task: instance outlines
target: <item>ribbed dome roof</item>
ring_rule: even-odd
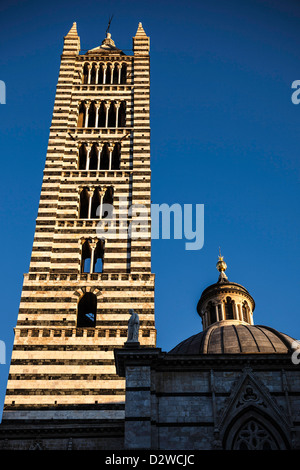
[[[222,321],[213,324],[203,331],[184,340],[171,350],[168,354],[185,355],[214,354],[231,354],[258,353],[267,354],[272,353],[285,354],[292,350],[291,345],[294,339],[269,327],[258,325],[252,325],[237,321]]]

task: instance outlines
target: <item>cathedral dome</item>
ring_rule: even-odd
[[[202,320],[203,326],[203,331],[184,340],[171,350],[168,354],[185,355],[212,354],[255,354],[259,353],[266,354],[283,354],[291,352],[294,339],[268,326],[254,325],[253,318],[253,312],[255,308],[255,301],[244,286],[230,281],[225,273],[227,266],[220,253],[216,268],[220,274],[217,282],[207,287],[203,292],[197,306],[197,310]]]
[[[211,325],[203,331],[186,339],[180,343],[167,354],[173,355],[190,355],[213,354],[247,354],[251,353],[256,354],[258,353],[263,354],[285,354],[291,352],[294,339],[270,327],[258,325],[252,325],[236,320],[229,321],[224,320]]]

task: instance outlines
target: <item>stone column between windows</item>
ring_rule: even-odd
[[[91,241],[93,242],[90,242],[91,253],[90,270],[90,274],[94,273],[93,272],[94,260],[95,249],[96,247],[96,243],[95,241]]]
[[[118,101],[115,102],[116,116],[116,121],[115,126],[117,129],[118,125],[118,118],[119,114],[120,102]]]
[[[108,116],[110,104],[110,102],[106,101],[104,103],[106,115],[105,118],[105,126],[107,129],[108,125]]]
[[[104,145],[99,144],[97,145],[98,149],[98,155],[97,166],[97,170],[100,170],[101,162],[101,154],[103,146]]]
[[[92,218],[91,217],[92,200],[93,196],[93,191],[88,191],[89,199],[88,214],[88,219]]]
[[[219,317],[218,306],[216,303],[214,306],[215,309],[216,321],[219,321]]]
[[[109,170],[111,170],[112,166],[112,153],[114,148],[111,144],[108,148],[109,152]]]
[[[118,84],[121,84],[121,74],[122,66],[120,65],[118,65]]]
[[[233,301],[234,317],[237,320],[239,320],[239,314],[237,305],[235,301]]]
[[[221,317],[220,321],[221,320],[225,320],[225,308],[223,302],[222,302],[218,305],[220,305]]]
[[[98,84],[99,76],[99,65],[96,65],[95,68],[96,72],[95,79],[95,84]]]
[[[99,219],[102,219],[102,215],[103,201],[104,196],[106,191],[105,190],[101,190],[99,194],[100,194],[100,200],[99,215]]]
[[[114,71],[114,67],[112,65],[111,68],[111,77],[110,84],[113,84]]]
[[[242,311],[240,302],[238,305],[237,303],[238,315],[238,319],[241,321],[243,321]]]
[[[91,146],[89,145],[85,145],[86,153],[86,170],[89,170],[90,162],[90,156]]]
[[[98,126],[99,114],[100,103],[96,102],[98,103],[95,103],[95,128],[99,127]]]
[[[90,65],[88,65],[88,76],[87,83],[90,84],[91,80],[91,72],[92,66]]]
[[[88,127],[89,110],[90,104],[90,103],[86,103],[85,108],[86,109],[85,120],[84,127]]]
[[[103,84],[106,84],[106,71],[107,67],[105,64],[103,67]]]

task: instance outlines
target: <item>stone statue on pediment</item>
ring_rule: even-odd
[[[132,309],[129,310],[129,311],[131,315],[128,322],[128,334],[127,343],[138,343],[139,341],[139,315]]]

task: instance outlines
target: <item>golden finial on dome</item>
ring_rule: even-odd
[[[219,281],[220,282],[228,280],[228,279],[225,273],[227,266],[226,261],[225,263],[224,258],[221,254],[221,251],[219,247],[219,254],[218,261],[216,265],[218,271],[220,272]]]
[[[219,254],[218,261],[216,266],[219,272],[223,272],[226,271],[227,267],[226,262],[225,264],[224,258],[225,257],[221,256],[221,251],[219,247]]]

